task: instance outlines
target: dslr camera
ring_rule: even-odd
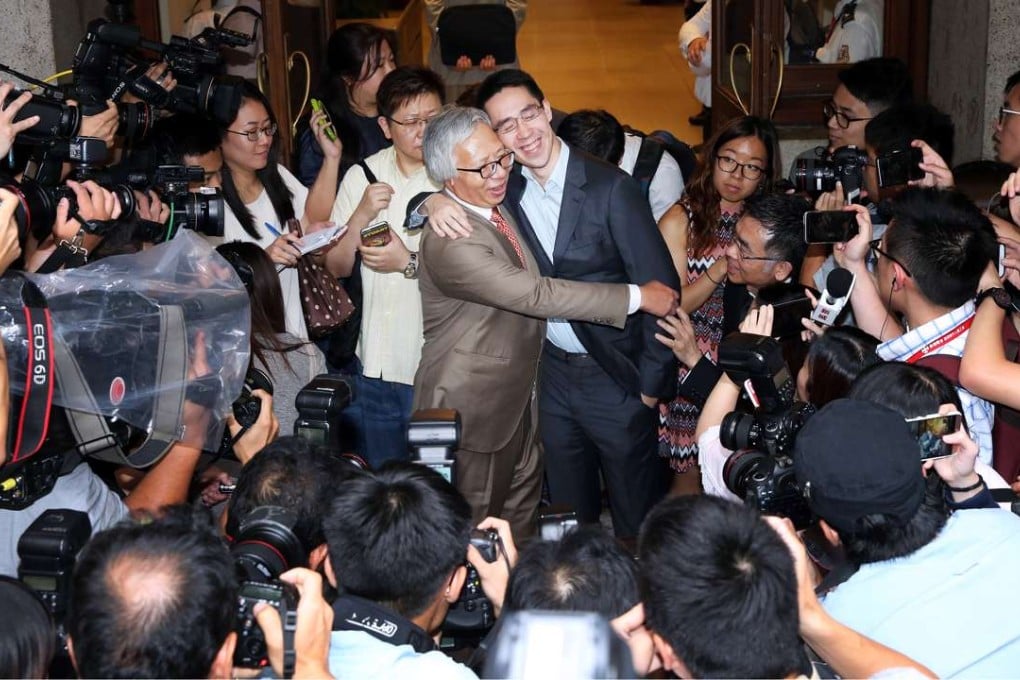
[[[836,148],[832,153],[826,153],[819,158],[796,159],[793,175],[794,185],[797,190],[807,192],[814,195],[835,190],[837,181],[841,183],[848,201],[852,202],[859,197],[863,182],[863,172],[868,162],[867,153],[853,145]]]
[[[443,633],[453,635],[480,634],[492,627],[495,622],[495,613],[491,601],[485,596],[478,572],[470,563],[466,562],[467,572],[465,583],[458,600],[451,605],[443,625]],[[471,534],[470,542],[488,563],[494,563],[504,551],[498,532],[494,530],[484,530],[474,529]]]
[[[461,434],[461,423],[459,412],[453,409],[421,409],[413,413],[408,429],[408,443],[412,461],[428,466],[440,473],[449,482],[455,485],[455,458],[454,453],[458,447]]]
[[[307,566],[309,554],[293,531],[296,520],[295,515],[278,506],[262,506],[255,509],[240,521],[239,528],[233,538],[231,551],[240,581],[235,617],[235,629],[238,635],[233,665],[246,668],[265,668],[269,663],[265,638],[254,616],[254,607],[259,603],[265,603],[278,610],[283,627],[285,678],[293,673],[295,659],[294,638],[297,622],[298,594],[294,586],[279,579],[280,574],[294,567]]]
[[[774,339],[756,335],[737,333],[727,337],[719,346],[719,365],[735,383],[742,384],[754,408],[752,412],[735,411],[724,416],[720,429],[720,443],[733,452],[724,465],[723,474],[727,487],[749,505],[764,513],[788,517],[799,529],[811,524],[812,514],[793,473],[792,451],[796,435],[816,409],[811,404],[794,401],[794,384],[783,358],[780,344]]]

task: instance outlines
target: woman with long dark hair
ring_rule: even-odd
[[[379,111],[376,101],[376,95],[383,78],[396,67],[396,39],[394,33],[363,22],[353,22],[336,29],[330,37],[318,87],[313,96],[322,101],[336,130],[342,149],[342,154],[338,181],[351,166],[391,144],[382,131],[378,122]],[[316,142],[313,127],[303,122],[298,137],[296,165],[298,178],[309,187],[315,181],[323,161],[323,154]]]
[[[294,400],[301,388],[317,375],[325,371],[325,359],[321,351],[313,345],[286,331],[284,304],[280,283],[272,261],[263,249],[254,243],[232,242],[220,246],[216,249],[235,269],[249,293],[251,314],[251,365],[266,373],[273,383],[274,409],[283,432],[292,432],[297,413]]]
[[[312,117],[315,136],[326,157],[314,186],[307,190],[284,166],[278,164],[279,149],[277,120],[263,94],[253,84],[245,83],[238,108],[227,125],[221,125],[221,147],[224,162],[221,172],[222,187],[227,207],[223,243],[237,240],[255,243],[265,250],[277,267],[282,292],[287,331],[298,338],[308,338],[301,305],[297,272],[294,268],[300,253],[295,245],[298,236],[289,229],[288,220],[298,219],[306,233],[315,229],[328,219],[335,197],[340,154],[340,145],[327,139],[319,122],[323,116]]]
[[[682,284],[681,307],[690,317],[700,350],[715,359],[723,325],[723,285],[726,279],[727,265],[725,250],[730,243],[745,200],[756,192],[769,191],[780,170],[778,138],[771,122],[761,118],[747,116],[729,121],[706,144],[703,158],[679,203],[667,211],[658,224],[669,249]],[[679,396],[671,403],[660,406],[662,423],[659,434],[659,453],[668,459],[675,473],[674,492],[697,492],[697,444],[694,435],[698,417],[698,407]],[[683,380],[687,369],[681,367],[678,379]]]

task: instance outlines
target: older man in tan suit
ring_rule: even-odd
[[[471,504],[476,523],[489,514],[507,519],[518,537],[533,533],[541,489],[542,465],[537,439],[536,383],[547,317],[575,319],[622,328],[628,315],[640,310],[663,316],[675,310],[679,294],[658,282],[643,285],[584,283],[542,277],[511,216],[498,208],[504,197],[514,156],[497,138],[484,111],[450,106],[427,126],[423,144],[426,167],[431,178],[444,186],[446,194],[462,205],[473,228],[471,236],[454,240],[442,238],[426,228],[420,246],[419,288],[423,305],[425,342],[414,386],[414,408],[453,408],[461,413],[463,432],[455,463],[456,485]]]

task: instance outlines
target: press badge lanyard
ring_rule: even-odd
[[[909,365],[915,363],[927,355],[935,353],[937,350],[948,344],[969,330],[974,320],[974,316],[970,316],[936,339],[921,348],[905,360]]]

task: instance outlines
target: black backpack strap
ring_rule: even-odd
[[[653,138],[646,136],[642,138],[641,145],[635,165],[631,174],[639,183],[645,196],[649,196],[650,184],[658,168],[660,161],[665,150],[662,144]]]

